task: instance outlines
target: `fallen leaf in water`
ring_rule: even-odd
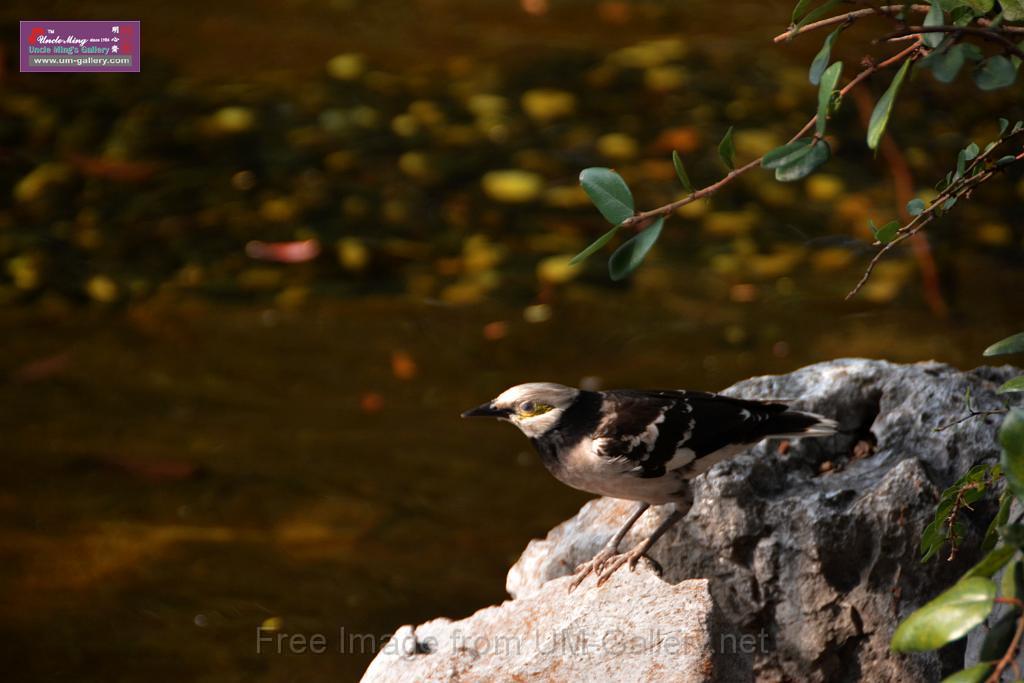
[[[311,261],[319,255],[321,248],[318,239],[312,238],[307,240],[284,242],[265,242],[253,240],[247,243],[245,249],[247,255],[252,259],[282,263],[299,263]]]
[[[508,332],[508,324],[504,321],[495,321],[485,325],[483,328],[483,336],[486,340],[491,341],[499,340],[507,336]]]
[[[418,371],[417,365],[411,355],[403,351],[393,351],[391,355],[391,362],[392,372],[395,377],[402,380],[410,380],[414,378]]]
[[[360,397],[359,401],[361,410],[367,414],[374,414],[380,412],[384,406],[384,398],[379,394],[375,392],[365,392]]]
[[[60,353],[28,362],[15,370],[11,375],[11,381],[17,383],[29,383],[44,380],[57,375],[63,374],[70,366],[72,355],[68,350]]]
[[[90,157],[78,155],[73,155],[70,160],[72,165],[84,176],[111,180],[118,182],[140,182],[150,179],[159,168],[159,164],[154,162],[113,159],[105,157]]]

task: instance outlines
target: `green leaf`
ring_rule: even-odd
[[[814,21],[828,13],[833,7],[839,3],[839,0],[828,0],[824,4],[810,11],[795,23],[795,28],[799,28]]]
[[[1024,524],[1016,523],[1000,527],[999,532],[1000,536],[1009,544],[1018,549],[1024,546]]]
[[[791,22],[795,24],[798,20],[806,12],[807,8],[814,0],[799,0],[794,9],[791,18]]]
[[[842,62],[836,62],[829,67],[822,75],[819,86],[816,131],[819,137],[823,136],[825,132],[829,108],[834,90],[837,83],[843,67]]]
[[[996,166],[999,167],[1005,166],[1016,162],[1019,160],[1013,155],[1008,155],[1002,157],[996,161]]]
[[[991,661],[998,660],[1005,654],[1015,632],[1019,613],[1017,609],[1012,609],[999,618],[991,627],[982,644],[978,658],[983,661]]]
[[[999,136],[1002,137],[1009,125],[1009,121],[1004,118],[998,118],[999,128]]]
[[[980,561],[965,573],[961,580],[976,577],[990,578],[1011,560],[1018,550],[1014,545],[1002,545],[997,547],[990,552]]]
[[[580,175],[580,182],[584,190],[604,218],[613,225],[619,225],[634,214],[634,203],[632,195],[627,185],[620,175],[611,169],[598,167],[583,169]]]
[[[1007,569],[1003,574],[1000,583],[1000,596],[1010,598],[1018,598],[1024,594],[1024,564],[1020,559],[1016,559]]]
[[[944,518],[937,515],[935,519],[925,527],[922,533],[922,537],[920,547],[922,554],[921,562],[925,563],[929,560],[939,551],[946,540],[946,536],[944,530]]]
[[[880,228],[876,227],[873,221],[869,220],[869,226],[873,233],[876,240],[882,244],[886,244],[892,241],[895,237],[900,225],[899,221],[893,219]]]
[[[987,91],[999,89],[1013,84],[1017,75],[1017,69],[1007,57],[1000,55],[994,55],[983,61],[974,73],[974,81],[979,89]]]
[[[831,153],[828,143],[824,139],[819,139],[802,153],[797,155],[788,163],[775,169],[775,179],[782,182],[790,182],[804,178],[830,159]]]
[[[993,609],[996,585],[988,578],[972,577],[959,581],[946,591],[913,613],[899,625],[891,641],[892,649],[902,652],[934,650],[965,635],[970,629],[981,623]]]
[[[996,393],[1024,392],[1024,376],[1020,376],[1009,380],[1000,386],[996,391]]]
[[[982,683],[989,674],[992,668],[992,664],[986,662],[982,662],[964,670],[955,673],[943,679],[940,683]]]
[[[1024,19],[1024,0],[1000,0],[1000,5],[1002,9],[1002,13],[1005,20],[1010,21],[1019,21]]]
[[[694,191],[691,183],[680,156],[677,151],[673,150],[672,155],[672,159],[676,174],[685,192],[691,195]]]
[[[813,142],[813,138],[801,138],[776,148],[767,153],[762,157],[761,166],[765,169],[774,169],[786,165],[802,155],[807,153],[808,149]]]
[[[732,138],[733,132],[733,127],[730,127],[725,134],[718,147],[718,152],[721,159],[730,170],[734,170],[734,156],[735,152]]]
[[[608,262],[611,280],[618,281],[624,279],[638,267],[659,237],[666,218],[662,217],[657,219],[647,228],[623,244],[613,253]]]
[[[1018,408],[1013,408],[1004,420],[999,431],[999,441],[1002,448],[1001,462],[1009,488],[1018,499],[1024,500],[1024,409]]]
[[[1008,519],[1013,498],[1009,491],[1004,491],[1000,497],[1000,506],[996,516],[992,520],[987,528],[981,547],[982,552],[987,552],[993,549],[999,540],[999,529],[1005,525]]]
[[[907,203],[906,209],[908,214],[912,216],[919,216],[924,210],[926,205],[924,201],[918,198],[916,198]]]
[[[596,240],[575,256],[570,260],[569,265],[575,265],[581,263],[606,245],[614,236],[621,227],[617,225]]]
[[[885,131],[898,93],[910,65],[910,61],[905,61],[890,84],[888,88],[877,103],[871,115],[868,128],[867,143],[870,149],[876,149]]]
[[[839,35],[847,25],[842,24],[827,36],[820,50],[814,58],[811,63],[809,71],[809,80],[812,85],[818,86],[823,73],[828,65],[831,55],[832,46]]]
[[[991,11],[994,5],[994,0],[955,0],[955,5],[965,6],[969,7],[979,16],[983,15]]]
[[[964,154],[967,161],[971,161],[977,157],[980,151],[979,147],[976,143],[972,142],[962,150]]]
[[[944,25],[944,19],[942,7],[937,0],[933,0],[929,11],[923,23],[924,27],[939,26]],[[924,44],[930,48],[935,48],[941,43],[944,37],[942,33],[924,33],[921,37]]]
[[[983,352],[983,356],[992,356],[1019,353],[1024,352],[1024,331],[1001,340],[991,345]]]
[[[966,61],[966,52],[964,44],[956,44],[945,50],[937,50],[921,62],[930,68],[935,79],[946,84],[953,82]]]

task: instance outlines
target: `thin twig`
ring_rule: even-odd
[[[638,213],[622,222],[621,227],[643,229],[655,218],[668,215],[680,207],[713,194],[739,176],[760,165],[763,156],[729,172],[724,178],[681,199],[651,210]],[[859,73],[845,86],[839,90],[839,96],[843,97],[852,89],[878,71],[889,67],[908,59],[915,59],[922,43],[918,40],[912,45],[883,61],[868,67]],[[791,138],[790,142],[797,140],[812,130],[817,122],[816,114]]]
[[[986,680],[986,683],[997,683],[999,682],[1005,669],[1014,662],[1021,640],[1024,635],[1024,602],[1015,598],[1004,598],[995,598],[997,602],[1013,604],[1021,613],[1017,620],[1017,626],[1015,630],[1014,635],[1002,658],[998,661],[993,671]]]
[[[996,166],[971,176],[970,171],[976,167],[979,161],[989,157],[998,149],[998,145],[987,154],[979,155],[965,171],[962,181],[945,190],[936,197],[927,208],[912,221],[898,230],[895,238],[882,246],[869,263],[862,277],[844,299],[848,300],[858,293],[867,282],[875,267],[883,256],[901,242],[919,232],[936,217],[936,211],[950,199],[959,199],[971,193],[975,187],[983,183],[1010,164]],[[1024,150],[1014,156],[1014,163],[1024,159]]]
[[[778,43],[787,41],[796,35],[846,22],[852,22],[865,16],[882,15],[892,15],[904,9],[906,5],[888,5],[857,10],[811,23],[801,27],[789,30],[774,37],[773,42]],[[917,4],[908,6],[911,10],[921,13],[927,13],[930,9],[930,5]]]
[[[930,5],[918,4],[907,5],[890,5],[857,10],[827,18],[798,28],[788,30],[774,37],[772,42],[777,43],[785,42],[797,35],[846,22],[852,22],[864,17],[877,15],[895,17],[896,13],[907,8],[915,12],[925,14],[931,9]],[[1002,32],[1019,34],[1024,33],[1024,27],[1002,25],[997,28]],[[992,21],[982,18],[977,20],[978,25],[985,27],[991,26]]]
[[[1004,414],[1008,412],[1007,408],[997,409],[978,411],[971,410],[968,415],[935,428],[934,431],[939,432],[943,431],[953,426],[960,424],[976,417],[993,415],[996,414]]]
[[[942,25],[940,26],[909,26],[904,29],[898,30],[878,38],[876,42],[883,42],[890,39],[927,33],[945,33],[952,34],[973,35],[988,41],[1001,44],[1004,49],[1024,61],[1024,51],[995,29],[966,26],[954,26]]]

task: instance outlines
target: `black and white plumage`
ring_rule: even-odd
[[[463,417],[488,416],[513,422],[532,441],[550,473],[568,486],[596,494],[638,501],[641,505],[625,526],[593,561],[581,566],[574,587],[591,571],[598,571],[601,583],[626,560],[633,566],[669,525],[687,513],[693,501],[689,481],[719,462],[767,438],[826,437],[836,432],[837,422],[819,415],[790,409],[786,402],[746,400],[702,392],[679,390],[635,390],[587,391],[552,383],[526,383],[508,389],[492,401],[464,413]],[[616,545],[649,505],[675,503],[675,511],[653,535],[630,552],[619,557]]]

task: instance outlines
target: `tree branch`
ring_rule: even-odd
[[[943,25],[941,26],[911,26],[888,34],[879,38],[874,42],[882,42],[896,38],[927,33],[942,33],[972,35],[988,41],[1001,44],[1006,50],[1024,61],[1024,52],[1010,40],[994,29],[965,26],[953,26]]]
[[[621,227],[643,229],[655,218],[666,216],[681,207],[699,199],[710,196],[743,174],[760,165],[763,156],[729,172],[724,178],[681,199],[654,209],[636,214],[622,222]],[[878,71],[890,67],[907,59],[916,59],[922,43],[918,40],[912,45],[881,62],[870,66],[859,73],[839,91],[839,96],[843,97],[852,89]],[[812,130],[817,120],[816,114],[791,138],[790,142],[797,140]]]
[[[796,36],[808,32],[847,22],[851,23],[866,16],[888,16],[896,19],[896,14],[908,7],[904,5],[888,5],[857,10],[827,18],[795,29],[791,29],[774,37],[772,42],[777,43],[786,42]],[[1001,32],[1016,34],[1024,34],[1024,27],[1002,25],[998,27]],[[912,11],[925,14],[930,10],[930,5],[918,4],[911,4],[908,8]],[[977,20],[977,25],[984,27],[991,27],[991,20],[982,18]]]
[[[1010,164],[1002,164],[973,175],[971,173],[981,162],[992,157],[1000,146],[996,145],[988,153],[979,155],[964,171],[964,176],[941,193],[917,216],[909,223],[898,230],[895,238],[882,246],[869,263],[862,277],[844,299],[849,300],[866,284],[873,270],[882,257],[899,243],[916,234],[936,217],[936,213],[949,199],[959,199],[968,195],[979,185],[985,182]],[[1024,150],[1013,155],[1015,164],[1024,159]]]

